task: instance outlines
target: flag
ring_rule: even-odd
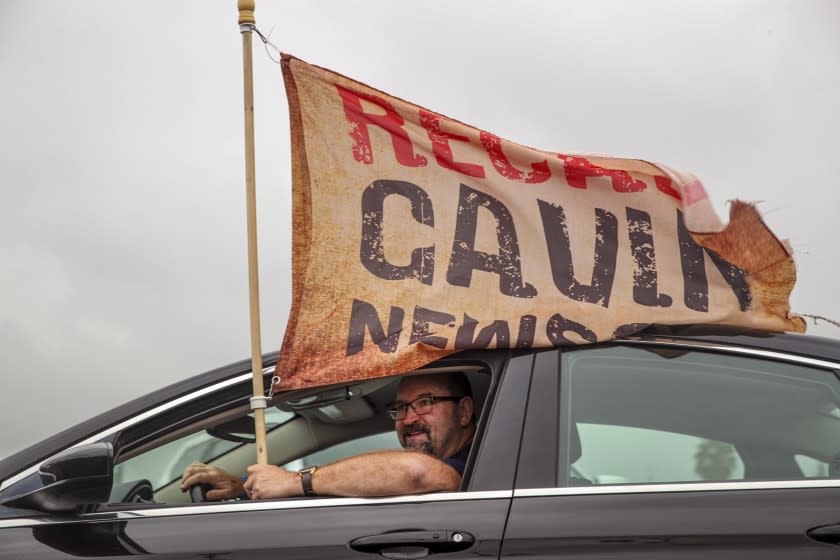
[[[723,324],[779,331],[804,331],[804,320],[789,314],[788,299],[796,277],[790,249],[769,231],[752,205],[733,202],[728,226],[717,218],[702,183],[694,176],[643,160],[552,152],[525,147],[395,97],[338,74],[284,54],[282,64],[290,112],[293,182],[293,302],[277,368],[280,390],[377,377],[404,372],[459,350],[482,348],[528,348],[593,343],[631,334],[650,324]]]

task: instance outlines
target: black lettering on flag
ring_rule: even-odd
[[[681,265],[682,269],[684,286],[684,303],[690,309],[701,312],[708,312],[708,282],[705,269],[705,256],[703,248],[695,242],[685,225],[683,213],[677,208],[678,241],[679,239]]]
[[[537,319],[535,315],[524,315],[520,317],[519,326],[519,331],[515,347],[518,349],[528,349],[532,347],[535,336]]]
[[[614,330],[613,337],[618,338],[633,335],[646,328],[651,324],[648,323],[630,323],[621,325]]]
[[[424,284],[431,285],[433,280],[434,266],[434,245],[412,250],[410,264],[403,266],[396,266],[386,260],[383,247],[383,229],[384,199],[392,194],[406,197],[411,202],[411,213],[414,220],[429,227],[434,227],[434,218],[432,202],[427,193],[416,185],[409,182],[393,180],[377,180],[366,188],[362,196],[362,232],[360,248],[360,259],[365,268],[377,277],[387,280],[397,280],[411,278],[417,279]]]
[[[708,312],[708,282],[705,269],[705,253],[707,253],[738,300],[741,311],[748,311],[751,301],[751,294],[744,270],[726,261],[715,252],[696,243],[685,225],[683,213],[677,209],[678,233],[682,268],[684,280],[685,300],[686,306],[697,311]]]
[[[584,340],[591,343],[597,342],[597,336],[594,332],[582,325],[574,321],[567,319],[559,314],[555,314],[550,317],[546,326],[546,334],[553,346],[573,345],[577,343],[564,335],[568,332],[574,332]]]
[[[523,298],[534,298],[538,293],[534,286],[523,281],[517,236],[512,217],[508,208],[498,200],[487,194],[461,184],[456,228],[451,257],[447,275],[447,282],[453,286],[470,287],[473,269],[499,274],[501,294]],[[488,254],[474,249],[477,229],[478,211],[482,206],[493,214],[496,222],[496,230],[499,254]]]
[[[668,295],[658,293],[658,276],[650,215],[646,212],[628,207],[626,207],[630,243],[635,265],[633,275],[633,298],[635,302],[645,306],[658,307],[670,307],[673,299]]]
[[[415,306],[412,325],[412,329],[409,344],[422,343],[442,349],[446,349],[447,339],[439,336],[434,336],[434,332],[429,329],[431,323],[450,326],[454,326],[455,317],[448,313],[436,311],[417,306]]]
[[[495,348],[509,348],[510,338],[510,330],[507,321],[501,320],[497,320],[480,330],[476,337],[475,332],[478,321],[465,313],[463,323],[458,329],[456,334],[455,345],[456,350],[488,348],[495,337],[496,343]]]
[[[742,269],[730,263],[708,248],[704,248],[723,277],[726,282],[728,283],[738,300],[741,311],[748,311],[750,307],[752,296],[746,278],[746,272]]]
[[[615,277],[618,246],[618,230],[617,219],[612,213],[600,208],[595,208],[596,241],[591,284],[587,285],[579,282],[575,277],[574,265],[572,261],[571,244],[564,209],[560,206],[538,199],[553,280],[558,290],[569,298],[583,302],[599,304],[608,308],[613,282]]]
[[[404,310],[398,307],[392,306],[390,312],[387,336],[384,330],[376,309],[369,303],[354,299],[352,304],[346,356],[350,356],[359,352],[364,348],[365,334],[366,330],[370,332],[371,339],[380,349],[384,353],[392,353],[396,351],[400,334],[403,326]]]

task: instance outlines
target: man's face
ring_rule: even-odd
[[[406,449],[420,451],[440,457],[449,457],[463,446],[468,435],[465,430],[472,416],[472,410],[470,396],[461,400],[461,405],[456,401],[436,401],[428,413],[418,416],[409,405],[405,417],[396,421],[396,431],[401,445]],[[408,403],[422,396],[454,396],[444,383],[435,380],[433,376],[415,376],[404,378],[400,384],[397,396],[399,402]]]

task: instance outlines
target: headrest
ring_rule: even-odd
[[[569,455],[569,465],[573,464],[580,459],[582,452],[581,442],[578,428],[576,423],[572,423],[570,430]]]

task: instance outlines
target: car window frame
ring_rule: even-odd
[[[161,517],[244,511],[258,511],[280,509],[322,507],[342,507],[350,505],[392,504],[403,503],[513,498],[513,474],[518,457],[519,439],[526,406],[498,405],[496,394],[505,385],[510,393],[517,393],[509,388],[516,384],[507,375],[509,362],[523,352],[494,350],[465,352],[438,360],[433,364],[442,365],[479,363],[486,367],[491,378],[474,441],[480,443],[472,448],[463,479],[469,483],[458,491],[376,498],[296,497],[276,500],[244,501],[191,504],[132,504],[100,511],[84,512],[71,518],[21,510],[21,515],[0,519],[0,528],[21,527],[50,523],[82,522],[118,519],[122,517]],[[132,428],[158,414],[177,414],[172,408],[206,396],[219,389],[224,389],[251,378],[248,371],[208,385],[199,390],[181,395],[99,432],[63,449],[68,449],[97,441],[112,440],[120,435],[121,431]],[[515,440],[498,441],[493,447],[497,455],[502,453],[509,467],[510,478],[503,489],[487,489],[489,479],[489,486],[498,486],[499,475],[488,475],[489,467],[477,470],[484,475],[476,476],[477,456],[483,452],[481,444],[488,433],[515,433]],[[43,460],[9,480],[7,488],[35,473]],[[527,389],[530,380],[531,370],[529,366],[519,373],[525,378],[514,380]],[[264,376],[269,379],[275,368],[271,365],[263,370]],[[471,484],[474,479],[483,480],[482,488],[474,488]],[[518,453],[510,453],[511,442]],[[527,398],[527,390],[521,394]]]
[[[752,347],[746,347],[714,341],[695,340],[647,335],[617,340],[591,346],[560,349],[557,353],[557,376],[552,380],[549,369],[534,369],[529,399],[529,408],[526,418],[526,431],[535,432],[531,427],[540,425],[538,417],[543,419],[553,417],[559,419],[554,430],[540,430],[541,436],[523,439],[513,497],[536,497],[541,496],[654,493],[659,492],[686,492],[732,490],[840,487],[840,479],[791,479],[760,481],[735,480],[717,482],[639,483],[608,485],[574,486],[558,487],[555,480],[558,475],[560,408],[562,399],[559,391],[560,375],[560,357],[563,352],[601,348],[616,345],[657,348],[670,348],[765,359],[821,369],[834,375],[840,381],[840,362]],[[550,392],[556,398],[548,398]]]

